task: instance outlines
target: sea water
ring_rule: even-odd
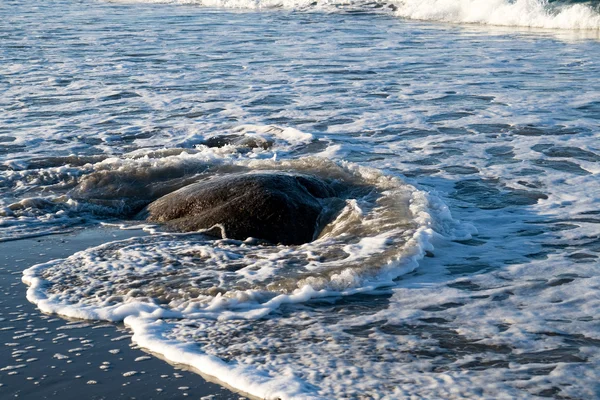
[[[540,0],[320,1],[140,1],[131,3],[84,0],[2,1],[0,12],[0,241],[57,233],[104,223],[129,228],[142,225],[150,235],[111,242],[24,271],[29,297],[42,311],[70,317],[125,322],[137,344],[171,361],[191,366],[241,391],[260,398],[559,398],[590,399],[600,397],[599,253],[600,249],[600,15],[597,2],[548,2]],[[344,208],[315,241],[297,247],[166,232],[134,217],[148,201],[197,180],[230,173],[262,170],[307,173],[369,189],[347,200]],[[230,135],[265,146],[230,145],[206,147],[206,139]]]

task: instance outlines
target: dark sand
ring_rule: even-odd
[[[35,400],[52,398],[63,399],[187,399],[240,399],[241,396],[205,379],[181,366],[174,366],[144,352],[130,342],[130,332],[121,325],[103,322],[83,321],[70,321],[54,315],[46,315],[38,311],[35,306],[26,300],[26,285],[21,282],[22,271],[35,264],[69,256],[77,251],[110,241],[145,234],[141,231],[122,230],[107,228],[91,228],[72,233],[19,240],[0,243],[0,399],[18,398]]]

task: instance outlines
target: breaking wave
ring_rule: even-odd
[[[358,13],[383,12],[393,13],[398,17],[415,20],[503,26],[550,29],[575,30],[600,30],[600,15],[598,2],[592,1],[559,1],[537,0],[403,0],[381,1],[355,0],[214,0],[112,0],[116,2],[136,2],[181,4],[220,8],[251,9],[267,9],[280,8],[305,11],[346,12]]]
[[[552,3],[544,0],[426,0],[404,0],[398,4],[397,16],[405,18],[456,23],[462,23],[552,29],[583,30],[600,30],[600,15],[592,3],[573,4],[556,2]]]
[[[370,289],[392,283],[393,279],[416,266],[416,262],[431,247],[429,243],[435,223],[442,232],[452,220],[443,204],[397,178],[384,175],[380,171],[350,163],[339,164],[325,159],[312,157],[299,160],[283,161],[259,160],[243,163],[249,171],[296,171],[364,187],[345,199],[346,204],[333,221],[326,225],[317,240],[298,246],[273,246],[251,240],[214,239],[199,233],[187,234],[160,234],[111,243],[76,254],[69,258],[34,267],[26,273],[27,281],[36,288],[30,292],[32,299],[47,311],[66,313],[60,309],[45,309],[44,304],[76,306],[78,315],[66,314],[73,317],[91,317],[81,309],[121,306],[125,304],[143,302],[161,307],[184,310],[191,306],[214,311],[215,305],[233,307],[248,300],[258,301],[258,308],[266,310],[278,295],[292,296],[297,290],[332,291],[338,292]],[[121,319],[99,314],[93,318]]]
[[[395,177],[387,175],[378,170],[346,162],[336,162],[317,157],[307,157],[296,160],[241,160],[212,167],[211,174],[221,175],[242,169],[249,171],[294,171],[362,188],[347,195],[345,206],[333,221],[326,225],[317,240],[301,245],[268,245],[256,240],[215,239],[200,233],[178,234],[155,232],[151,235],[113,242],[79,252],[69,257],[34,266],[24,271],[23,280],[28,285],[27,298],[43,311],[74,318],[124,321],[134,332],[133,340],[142,346],[174,362],[190,365],[244,392],[264,398],[305,396],[306,388],[287,377],[264,377],[251,366],[228,362],[205,351],[195,335],[227,328],[227,321],[256,321],[278,312],[287,305],[299,306],[315,299],[343,297],[372,292],[392,284],[399,277],[416,269],[421,258],[434,249],[430,241],[437,235],[467,238],[471,232],[453,219],[443,202]]]

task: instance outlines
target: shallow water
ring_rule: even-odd
[[[131,226],[134,212],[155,198],[204,177],[242,171],[270,170],[299,171],[372,187],[372,195],[353,197],[325,236],[304,246],[266,246],[201,236],[164,234],[154,226],[150,237],[114,242],[26,271],[24,279],[31,287],[28,297],[44,311],[88,319],[125,320],[137,343],[176,362],[190,365],[256,397],[313,398],[513,398],[562,397],[584,399],[599,397],[600,343],[598,276],[600,182],[599,178],[600,60],[598,13],[589,8],[552,10],[535,1],[496,2],[492,11],[475,0],[435,4],[446,11],[421,16],[432,4],[404,1],[393,8],[361,4],[280,4],[284,9],[265,9],[268,3],[223,3],[218,6],[258,6],[263,10],[213,9],[192,5],[54,1],[46,2],[5,2],[0,5],[0,85],[4,94],[0,99],[0,241],[57,232],[103,221]],[[248,146],[248,141],[218,148],[201,145],[212,136],[230,134],[268,145]],[[506,9],[525,18],[514,22]],[[464,12],[478,9],[479,20]]]
[[[145,353],[130,340],[132,334],[121,324],[111,324],[103,321],[66,320],[55,315],[48,315],[37,310],[35,304],[29,303],[25,296],[26,287],[20,282],[23,269],[35,263],[66,256],[107,240],[116,240],[144,234],[138,231],[101,227],[68,234],[48,236],[0,243],[0,289],[3,295],[0,301],[0,361],[0,397],[7,398],[76,400],[83,398],[96,399],[181,397],[186,396],[198,398],[212,394],[213,398],[238,400],[240,396],[198,378],[197,374],[186,370],[184,365],[173,366]]]

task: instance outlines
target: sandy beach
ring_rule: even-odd
[[[131,336],[125,326],[98,321],[67,320],[53,315],[45,315],[26,299],[27,286],[21,282],[22,270],[35,264],[70,255],[77,251],[106,242],[144,234],[140,230],[131,231],[108,228],[89,228],[71,233],[4,242],[0,243],[0,281],[2,296],[0,300],[0,360],[0,398],[41,399],[57,398],[66,399],[174,399],[182,398],[237,399],[241,397],[180,366],[174,366],[142,351],[130,341]]]

